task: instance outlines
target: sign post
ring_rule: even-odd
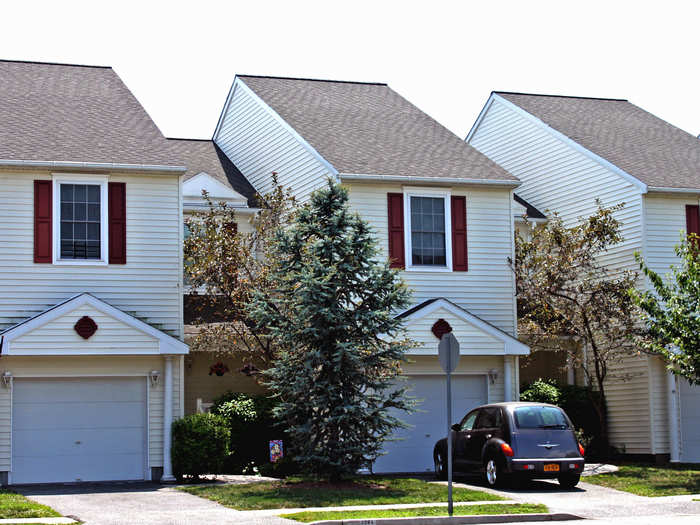
[[[453,506],[452,483],[453,474],[452,431],[452,406],[451,383],[451,374],[456,368],[458,364],[460,355],[459,348],[459,343],[456,337],[450,332],[443,335],[439,343],[438,348],[439,359],[441,366],[446,373],[447,421],[447,451],[448,481],[448,512],[449,516],[453,516]]]

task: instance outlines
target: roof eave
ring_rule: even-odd
[[[423,183],[440,184],[452,184],[487,185],[507,187],[517,187],[521,185],[521,181],[506,179],[478,179],[439,177],[398,176],[393,175],[358,174],[346,173],[339,173],[338,175],[341,181],[353,182],[351,181],[362,182],[370,181],[381,182]]]
[[[90,162],[64,161],[19,160],[11,159],[0,159],[0,168],[4,168],[45,169],[68,169],[91,170],[120,171],[150,172],[165,173],[176,173],[180,175],[184,174],[188,169],[183,166],[175,166],[151,164],[102,163]]]
[[[652,186],[648,186],[646,190],[650,193],[667,193],[690,194],[700,194],[700,188],[680,188],[668,187]]]

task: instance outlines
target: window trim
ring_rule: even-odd
[[[69,175],[61,174],[52,174],[53,188],[53,264],[58,265],[103,266],[108,265],[108,247],[109,243],[108,234],[108,177],[103,175],[89,174],[73,174]],[[60,184],[88,184],[100,186],[100,259],[60,259],[60,225],[61,221],[60,210]]]
[[[404,234],[405,256],[405,271],[424,272],[453,272],[452,247],[451,200],[451,189],[422,188],[423,187],[403,187],[404,203]],[[412,264],[411,219],[411,197],[440,197],[444,199],[445,213],[445,248],[446,266],[416,265]]]

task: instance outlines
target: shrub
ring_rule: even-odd
[[[179,481],[185,478],[192,478],[197,479],[204,474],[217,474],[223,472],[229,453],[230,432],[225,419],[218,415],[205,413],[188,415],[174,422],[172,428],[172,441],[171,456],[174,474]]]
[[[226,465],[227,469],[231,472],[238,472],[249,471],[254,467],[262,465],[269,462],[269,441],[275,439],[284,439],[284,433],[278,428],[271,411],[276,406],[276,401],[265,396],[253,396],[243,393],[227,392],[215,400],[211,409],[212,413],[220,416],[225,420],[230,431],[230,449],[232,453]],[[285,454],[289,445],[285,439]]]
[[[557,386],[555,380],[544,380],[539,378],[524,389],[520,396],[520,401],[547,403],[555,405],[559,405],[560,395],[560,390]]]

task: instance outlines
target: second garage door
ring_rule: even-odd
[[[444,376],[410,376],[407,383],[411,389],[409,395],[419,399],[418,411],[410,415],[399,413],[398,417],[410,425],[410,428],[398,430],[394,435],[401,440],[386,443],[385,450],[387,454],[378,458],[373,467],[374,472],[424,472],[433,470],[433,462],[432,453],[434,444],[441,438],[446,436],[446,392]],[[459,421],[471,409],[487,402],[487,379],[485,375],[457,375],[452,377],[453,413],[453,423]]]
[[[144,479],[146,464],[146,378],[72,378],[68,379],[15,379],[13,387],[12,442],[12,467],[11,480],[12,484],[86,481],[135,480]]]
[[[700,388],[695,386],[691,386],[686,380],[679,380],[680,386],[681,434],[682,440],[680,461],[685,462],[700,462]]]

